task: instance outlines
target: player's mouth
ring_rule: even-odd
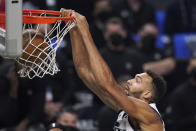
[[[128,97],[129,95],[129,90],[130,86],[128,82],[126,82],[126,83],[123,90],[124,90],[124,92]]]

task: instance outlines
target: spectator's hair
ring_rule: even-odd
[[[106,21],[106,24],[112,23],[115,24],[119,24],[123,25],[123,23],[121,19],[121,18],[116,16],[115,18],[115,16],[110,18]]]
[[[72,114],[77,115],[76,111],[71,107],[65,107],[58,113],[57,118],[57,120],[60,118],[63,113],[68,113]]]
[[[104,1],[109,1],[107,2],[111,3],[111,0],[94,0],[93,3],[93,11],[95,9],[95,5],[99,2]]]
[[[157,24],[152,22],[148,22],[150,23],[146,23],[139,28],[139,30],[143,30],[146,25],[151,25],[157,28],[158,30]]]
[[[152,98],[151,102],[156,102],[160,100],[161,98],[162,97],[163,97],[166,92],[167,86],[166,82],[163,77],[151,71],[146,71],[146,72],[152,79],[152,84],[153,94],[154,94]]]
[[[120,17],[115,16],[110,18],[106,21],[105,26],[105,30],[106,32],[107,25],[110,24],[117,24],[121,25],[124,30],[124,26],[122,21]]]

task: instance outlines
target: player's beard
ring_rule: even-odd
[[[127,82],[128,81],[123,81],[119,83],[119,85],[125,95],[130,96],[129,86]]]
[[[125,95],[129,96],[140,99],[140,97],[142,93],[141,91],[139,92],[130,92],[130,89],[128,88],[131,88],[128,83],[127,81],[123,81],[119,83],[119,85]]]
[[[138,99],[140,99],[140,97],[142,93],[143,92],[133,92],[135,93],[130,93],[130,96],[132,96]]]

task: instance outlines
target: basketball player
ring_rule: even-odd
[[[71,10],[61,9],[62,16],[69,16],[71,13],[75,18],[76,25],[70,32],[70,36],[72,44],[73,59],[74,61],[75,67],[79,76],[90,90],[91,90],[106,104],[119,113],[119,115],[114,127],[114,131],[134,131],[138,130],[147,131],[164,131],[164,125],[159,114],[157,109],[154,103],[165,93],[166,84],[163,78],[151,72],[146,72],[139,74],[137,74],[134,78],[120,84],[115,81],[111,72],[108,66],[99,53],[94,43],[90,33],[88,24],[85,17],[78,13]]]

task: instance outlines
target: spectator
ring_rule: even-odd
[[[106,106],[103,106],[99,111],[97,116],[98,118],[98,127],[99,131],[113,131],[113,126],[117,118],[116,117],[116,112],[110,108]]]
[[[138,31],[144,24],[149,23],[155,23],[155,12],[154,8],[143,0],[124,0],[124,4],[123,4],[119,11],[117,8],[117,12],[120,12],[120,15],[123,19],[128,30],[132,31],[133,33],[137,33]]]
[[[30,79],[19,78],[19,90],[18,94],[19,110],[18,115],[19,113],[19,123],[16,127],[16,131],[26,131],[30,125],[36,124],[40,122],[43,115],[44,106],[45,90],[44,86],[41,80],[42,79],[38,79],[28,80]]]
[[[165,33],[172,35],[175,33],[190,32],[195,32],[196,30],[196,16],[195,18],[196,12],[196,1],[194,0],[177,0],[171,4],[168,8],[166,12],[165,30]]]
[[[138,53],[125,45],[125,40],[127,36],[127,33],[122,24],[121,20],[118,18],[114,17],[114,18],[109,19],[107,23],[106,23],[104,36],[106,40],[106,43],[107,47],[101,49],[101,53],[103,57],[107,62],[110,67],[111,71],[115,74],[113,74],[116,79],[119,80],[126,79],[132,76],[129,75],[132,74],[134,75],[139,72],[142,71],[140,66],[139,66],[142,59]]]
[[[156,48],[156,43],[157,37],[159,32],[157,26],[151,23],[146,23],[148,24],[143,25],[141,29],[138,32],[139,37],[140,39],[138,44],[137,44],[139,51],[143,56],[144,57],[144,61],[151,61],[160,60],[165,57],[164,56],[164,55],[162,51]]]
[[[169,102],[169,105],[167,111],[168,115],[167,124],[165,125],[168,125],[168,131],[175,131],[173,130],[180,131],[186,131],[184,130],[191,131],[195,131],[196,129],[196,101],[194,101],[196,98],[196,60],[194,59],[192,59],[189,64],[188,69],[187,68],[189,75],[189,79],[184,83],[180,86],[175,89],[171,95]]]
[[[103,33],[104,32],[105,22],[106,22],[108,18],[112,16],[112,8],[110,0],[96,0],[94,3],[94,7],[93,12],[94,20],[92,24],[90,25],[90,29],[92,36],[93,37],[97,47],[100,48],[105,46],[105,41]]]
[[[72,109],[70,108],[64,108],[59,114],[57,118],[57,123],[61,124],[63,126],[70,126],[74,128],[77,128],[77,122],[78,120],[76,112]]]
[[[46,131],[79,131],[77,129],[70,126],[63,126],[57,123],[52,123],[48,128]]]
[[[2,105],[4,105],[1,109],[0,115],[1,115],[0,119],[1,123],[0,127],[11,127],[16,126],[15,129],[17,131],[26,131],[30,125],[37,123],[41,121],[41,117],[43,113],[44,95],[45,97],[44,93],[45,89],[44,90],[42,83],[38,80],[40,79],[34,79],[30,81],[27,79],[17,77],[16,70],[14,63],[10,64],[7,62],[5,62],[3,67],[3,64],[0,69],[1,75],[0,83],[1,87],[1,96],[0,100]]]
[[[0,67],[0,104],[1,105],[0,112],[0,128],[4,128],[6,127],[13,126],[16,124],[18,116],[18,104],[17,100],[18,96],[18,85],[19,87],[18,79],[16,76],[16,71],[14,67],[14,62],[12,61],[8,61],[10,62],[4,62]]]

